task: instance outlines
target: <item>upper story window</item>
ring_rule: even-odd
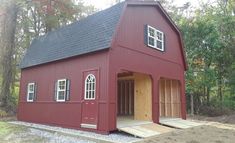
[[[35,83],[28,83],[27,88],[27,102],[33,102],[35,98],[35,90],[36,92],[35,87]]]
[[[164,51],[164,33],[148,25],[147,26],[147,42],[148,46],[152,47],[153,48],[157,49],[161,51]]]
[[[69,83],[70,83],[68,79],[59,79],[61,80],[57,80],[56,85],[56,87],[55,98],[57,102],[64,102],[65,100],[69,100],[69,85],[70,87]]]
[[[94,75],[93,74],[89,74],[89,76],[88,74],[85,80],[85,92],[84,99],[87,100],[94,100],[95,98],[96,81],[96,79]]]

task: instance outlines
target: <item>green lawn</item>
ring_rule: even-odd
[[[16,125],[10,124],[6,122],[0,122],[0,143],[9,143],[13,142],[32,143],[32,142],[37,143],[46,141],[46,138],[40,137],[41,136],[36,136],[30,133],[29,129],[27,127]]]

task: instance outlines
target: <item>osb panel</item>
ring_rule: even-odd
[[[152,121],[152,85],[150,77],[148,75],[140,74],[135,73],[134,76],[134,82],[135,80],[134,89],[135,93],[134,98],[134,119],[139,120],[147,120]]]

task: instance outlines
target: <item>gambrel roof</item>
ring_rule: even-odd
[[[21,68],[25,68],[41,64],[59,60],[88,53],[106,49],[110,47],[111,45],[112,38],[124,6],[124,1],[112,7],[102,11],[96,13],[86,18],[76,22],[70,25],[66,26],[42,36],[35,39],[27,50],[25,55],[22,60],[20,66]]]
[[[118,24],[127,5],[131,5],[138,6],[138,5],[145,6],[157,6],[165,18],[166,18],[177,33],[178,34],[181,47],[181,52],[184,63],[185,71],[187,68],[187,64],[183,47],[184,47],[181,34],[178,27],[177,27],[158,1],[126,0],[126,2],[122,2],[111,7],[107,9],[94,14],[84,19],[67,26],[65,26],[55,31],[49,33],[43,36],[41,36],[33,40],[32,44],[31,44],[21,62],[20,67],[25,68],[42,64],[60,60],[76,56],[98,51],[107,49],[111,47],[113,36],[114,38],[115,31],[118,27]]]

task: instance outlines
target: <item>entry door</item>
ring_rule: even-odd
[[[97,70],[93,71],[83,72],[83,84],[84,86],[82,106],[82,122],[81,127],[86,128],[92,128],[96,129],[97,127],[97,119],[98,107],[97,100],[99,95],[98,94],[98,75],[98,71]]]

